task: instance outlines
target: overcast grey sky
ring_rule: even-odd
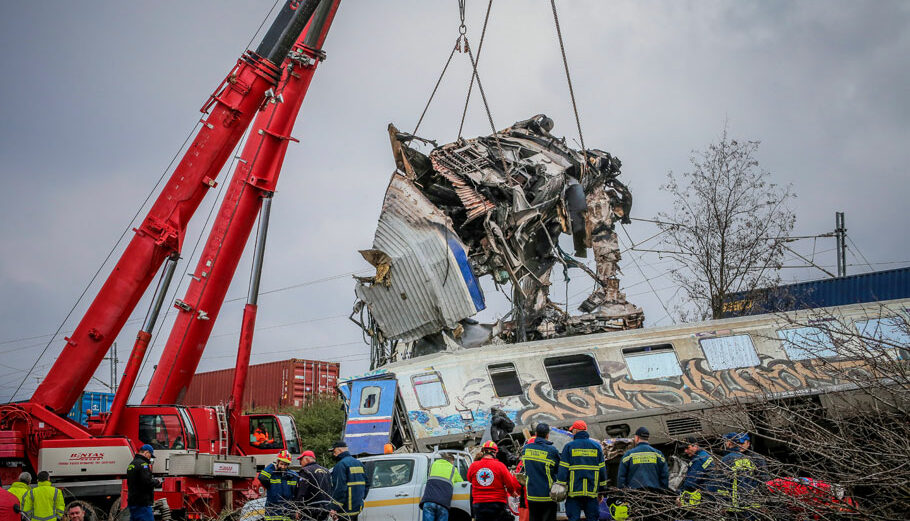
[[[623,177],[635,195],[634,217],[652,217],[670,201],[659,189],[668,171],[685,171],[691,151],[717,139],[726,119],[734,138],[762,140],[757,158],[778,183],[792,183],[798,197],[796,236],[831,231],[836,210],[846,211],[848,234],[876,270],[910,265],[905,229],[910,135],[910,3],[897,1],[560,1],[558,6],[587,146],[608,150],[623,159]],[[91,2],[3,2],[0,6],[0,38],[5,79],[0,85],[0,245],[0,401],[5,401],[34,362],[199,117],[198,109],[241,54],[273,2],[206,0],[144,3],[100,0]],[[262,285],[265,294],[261,299],[253,362],[297,357],[341,361],[343,375],[366,370],[369,355],[358,328],[346,320],[354,298],[350,273],[368,268],[356,250],[370,247],[385,186],[393,167],[385,125],[412,129],[458,33],[456,1],[343,1],[325,46],[328,57],[317,72],[297,124],[275,200]],[[497,128],[542,111],[556,120],[555,134],[577,138],[549,3],[543,0],[495,0],[479,68]],[[670,323],[663,309],[679,297],[666,274],[673,264],[653,253],[627,252],[622,265],[629,299],[645,308],[648,325]],[[419,133],[443,143],[455,138],[469,78],[468,58],[457,55]],[[232,367],[249,268],[247,255],[222,312],[199,370]],[[16,398],[27,398],[64,344],[60,335]],[[822,265],[834,265],[833,238],[796,246]],[[464,134],[473,136],[490,133],[478,95],[474,96]],[[467,0],[468,33],[476,51],[486,2]],[[134,398],[141,396],[174,316],[166,318]],[[203,203],[190,230],[183,257],[188,257],[215,197],[213,192]],[[574,272],[568,290],[570,304],[581,301],[590,284]],[[139,325],[135,320],[118,337],[119,355],[125,360]],[[487,288],[488,319],[507,312],[504,301]],[[819,270],[789,269],[782,274],[787,281],[824,277]],[[627,230],[637,242],[655,233],[646,223],[633,223]],[[89,301],[85,299],[62,331],[68,334]],[[565,285],[555,286],[554,300],[565,300]],[[855,265],[848,272],[869,271],[869,266]],[[182,261],[177,274],[197,261]],[[141,303],[135,316],[144,316],[147,303]],[[863,262],[851,251],[848,263]],[[96,374],[107,382],[107,366]]]

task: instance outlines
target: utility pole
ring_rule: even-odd
[[[844,212],[836,212],[836,226],[834,231],[837,242],[836,250],[837,260],[837,277],[846,277],[846,231],[844,219]]]

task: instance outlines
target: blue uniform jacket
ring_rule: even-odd
[[[721,460],[717,479],[719,494],[728,498],[733,510],[738,510],[757,507],[758,504],[752,493],[756,488],[760,489],[768,479],[767,463],[765,459],[752,451],[743,452],[736,450],[730,450]]]
[[[568,485],[568,498],[579,497],[597,497],[598,493],[605,491],[607,484],[603,452],[600,444],[590,439],[588,431],[579,431],[574,435],[574,439],[565,446],[560,458],[557,482]]]
[[[669,489],[669,471],[666,459],[662,453],[645,442],[640,442],[637,446],[626,451],[623,455],[618,471],[617,484],[618,488],[645,489]]]
[[[281,471],[276,468],[275,464],[270,464],[259,473],[258,478],[262,487],[266,489],[266,520],[270,521],[274,519],[285,519],[288,509],[293,506],[289,503],[294,501],[299,481],[299,476],[295,471],[289,470]]]
[[[681,488],[684,491],[701,491],[714,492],[716,489],[716,485],[713,479],[713,473],[714,461],[712,456],[701,448],[696,454],[692,460]]]
[[[331,472],[333,506],[332,510],[352,515],[357,515],[362,511],[365,498],[369,489],[369,481],[362,463],[345,451],[336,458],[338,460]]]
[[[527,478],[527,501],[553,501],[548,494],[557,475],[560,459],[559,452],[550,441],[542,438],[537,438],[534,443],[523,445],[521,457]]]

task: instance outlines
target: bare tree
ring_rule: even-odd
[[[773,286],[778,282],[778,271],[782,264],[784,245],[795,223],[795,215],[788,205],[795,197],[790,186],[779,186],[769,181],[770,174],[760,168],[754,155],[759,145],[758,141],[739,141],[729,138],[726,126],[719,142],[710,144],[705,151],[694,152],[691,158],[692,170],[679,176],[670,171],[667,183],[661,187],[675,196],[672,211],[658,213],[659,226],[663,234],[663,243],[670,251],[669,255],[680,263],[683,269],[672,271],[672,277],[684,290],[702,318],[721,316],[725,296],[731,293]]]

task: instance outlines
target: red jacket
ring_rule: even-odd
[[[472,463],[468,471],[468,480],[471,484],[472,503],[507,503],[510,494],[515,494],[519,491],[520,485],[503,463],[492,457],[485,457]]]
[[[19,500],[15,495],[0,487],[0,521],[20,521],[21,519],[19,512]]]

